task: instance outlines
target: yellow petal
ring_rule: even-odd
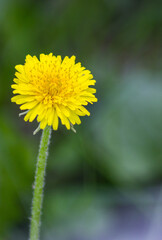
[[[16,104],[22,104],[28,102],[34,101],[35,99],[35,97],[34,96],[24,95],[18,95],[13,97],[12,97],[11,101],[14,102],[16,102]]]
[[[71,116],[70,115],[68,108],[62,105],[60,106],[59,107],[61,112],[63,112],[63,114],[67,117]]]
[[[59,122],[58,117],[56,112],[55,110],[53,121],[53,129],[56,130],[58,129]]]
[[[44,118],[40,123],[40,128],[43,129],[45,128],[47,124],[47,120]]]
[[[79,110],[80,110],[86,115],[90,116],[90,113],[85,107],[81,106],[80,105]]]
[[[18,72],[23,73],[24,73],[24,66],[22,65],[16,65],[15,68]]]
[[[43,105],[42,103],[42,108],[40,112],[38,114],[37,121],[39,122],[43,120],[43,118],[45,118],[47,112],[47,108],[46,110]]]
[[[31,111],[30,109],[31,114],[29,120],[29,122],[32,122],[36,117],[40,111],[41,109],[41,104],[36,105]]]
[[[78,115],[76,114],[74,113],[76,112],[70,111],[70,115],[69,118],[70,122],[74,125],[76,122],[78,125],[82,122],[81,121]]]
[[[52,108],[51,107],[47,113],[47,119],[49,127],[51,124],[52,126],[53,120],[53,119],[55,111],[53,107]]]
[[[36,101],[31,101],[33,102],[29,102],[22,105],[20,107],[21,110],[31,109],[37,105],[39,103]]]

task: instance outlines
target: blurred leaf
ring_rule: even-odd
[[[123,182],[129,184],[139,184],[143,182],[151,181],[156,179],[162,175],[162,164],[161,160],[162,154],[161,146],[162,138],[161,134],[162,128],[162,114],[161,110],[162,94],[162,85],[160,81],[156,80],[154,75],[148,76],[143,73],[137,73],[129,72],[124,78],[122,82],[114,87],[110,97],[103,102],[104,106],[100,110],[99,114],[95,120],[96,124],[95,126],[97,137],[95,145],[98,147],[98,158],[104,159],[97,164],[103,166],[102,171],[119,183]]]
[[[2,234],[4,230],[17,221],[22,221],[25,215],[29,216],[28,209],[29,211],[28,199],[30,195],[31,198],[31,184],[33,180],[33,169],[34,165],[33,156],[33,149],[30,144],[28,140],[22,137],[22,136],[14,126],[6,114],[1,111],[0,118],[0,172],[0,226],[0,233]]]

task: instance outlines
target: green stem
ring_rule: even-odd
[[[46,164],[48,152],[48,148],[51,132],[51,127],[47,126],[45,126],[47,127],[43,130],[41,140],[40,146],[37,163],[35,178],[34,188],[34,192],[32,206],[31,226],[30,227],[30,240],[37,240],[39,239],[40,219],[42,206],[43,196],[44,178],[45,174]]]

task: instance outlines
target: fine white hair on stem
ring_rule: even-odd
[[[51,128],[50,126],[46,126],[42,133],[40,145],[39,150],[36,167],[36,171],[34,185],[33,193],[32,210],[31,216],[30,235],[29,239],[32,240],[38,240],[39,238],[40,232],[41,218],[42,208],[43,198],[43,194],[45,182],[45,173],[48,153],[48,149],[50,141],[51,133]]]

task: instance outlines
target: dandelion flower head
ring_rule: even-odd
[[[48,55],[40,54],[40,60],[35,56],[26,55],[25,65],[17,65],[15,74],[14,83],[11,87],[14,89],[12,94],[17,94],[10,100],[20,105],[20,110],[26,110],[24,120],[31,122],[36,118],[39,123],[40,121],[40,128],[44,129],[47,125],[52,126],[54,130],[58,130],[59,120],[60,119],[62,124],[66,126],[67,129],[70,129],[72,125],[81,123],[80,116],[90,115],[89,111],[84,106],[89,103],[93,104],[97,99],[94,94],[96,90],[90,86],[95,85],[95,81],[90,71],[81,66],[81,63],[75,63],[75,56],[69,57],[66,56],[62,61],[61,56],[55,56],[51,53]]]

